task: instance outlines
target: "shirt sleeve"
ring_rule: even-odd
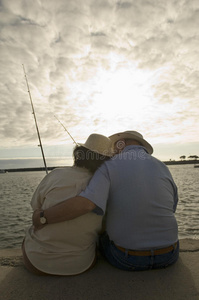
[[[31,202],[31,206],[33,209],[34,210],[39,209],[41,208],[43,203],[45,199],[46,189],[46,182],[48,181],[49,175],[49,174],[45,176],[40,183],[36,189],[32,197]]]
[[[174,200],[173,211],[175,214],[177,206],[178,202],[178,191],[176,186],[175,185],[174,198]]]
[[[108,174],[108,171],[104,163],[95,173],[84,191],[80,193],[80,196],[84,197],[88,199],[94,203],[98,207],[93,211],[96,213],[102,215],[105,213],[108,196],[109,195],[110,181]]]
[[[173,213],[175,213],[177,208],[178,200],[178,189],[170,172],[167,166],[166,167],[167,171],[169,175],[171,186],[172,184],[173,190],[173,202],[174,200],[173,205]]]
[[[55,184],[55,177],[57,173],[56,169],[45,175],[45,176],[39,184],[34,193],[31,200],[31,205],[33,209],[33,210],[40,209],[41,209],[43,204],[45,200],[46,195],[49,191],[53,189]]]

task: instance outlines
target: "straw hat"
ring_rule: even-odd
[[[112,156],[112,153],[111,148],[112,144],[111,140],[107,137],[103,135],[97,134],[91,134],[87,139],[85,143],[84,144],[80,143],[77,144],[81,146],[82,146],[92,151],[100,154],[106,156]]]
[[[115,142],[121,139],[132,139],[137,141],[141,143],[141,145],[145,147],[150,155],[151,154],[153,153],[153,148],[143,137],[139,132],[135,131],[126,131],[124,132],[116,133],[116,134],[109,136],[110,140],[111,140],[113,145],[115,144]]]

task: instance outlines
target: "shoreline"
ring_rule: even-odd
[[[82,274],[75,276],[37,276],[30,273],[23,266],[21,249],[1,249],[0,252],[0,299],[5,300],[17,300],[15,299],[25,300],[29,299],[34,300],[63,300],[67,299],[74,300],[112,300],[110,299],[119,300],[123,299],[128,300],[141,300],[145,299],[152,300],[174,300],[199,300],[199,240],[183,239],[180,242],[180,256],[177,262],[173,265],[165,269],[134,272],[123,271],[115,268],[110,265],[98,254],[97,262],[94,268]]]
[[[35,167],[33,168],[16,168],[6,169],[0,170],[1,171],[0,173],[3,174],[11,172],[19,172],[36,171],[46,171],[45,168],[46,167]],[[169,161],[162,161],[167,165],[177,165],[192,164],[196,165],[195,164],[199,166],[199,160],[182,160],[178,161],[173,160]],[[47,169],[50,171],[56,168],[62,168],[67,166],[56,166],[54,167],[48,167]]]

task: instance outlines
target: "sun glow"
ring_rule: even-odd
[[[97,108],[99,112],[103,112],[104,115],[109,115],[110,118],[110,111],[113,118],[122,115],[129,115],[133,112],[137,114],[141,114],[144,108],[150,99],[150,95],[152,94],[149,83],[147,85],[149,74],[141,72],[138,70],[121,69],[112,73],[107,72],[102,76],[99,84],[100,86],[100,91],[96,97]]]

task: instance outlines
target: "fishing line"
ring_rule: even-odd
[[[56,115],[53,116],[57,119],[57,120],[62,126],[71,138],[76,145],[78,146],[78,145],[72,136],[69,132],[65,127],[61,121],[56,117]]]

